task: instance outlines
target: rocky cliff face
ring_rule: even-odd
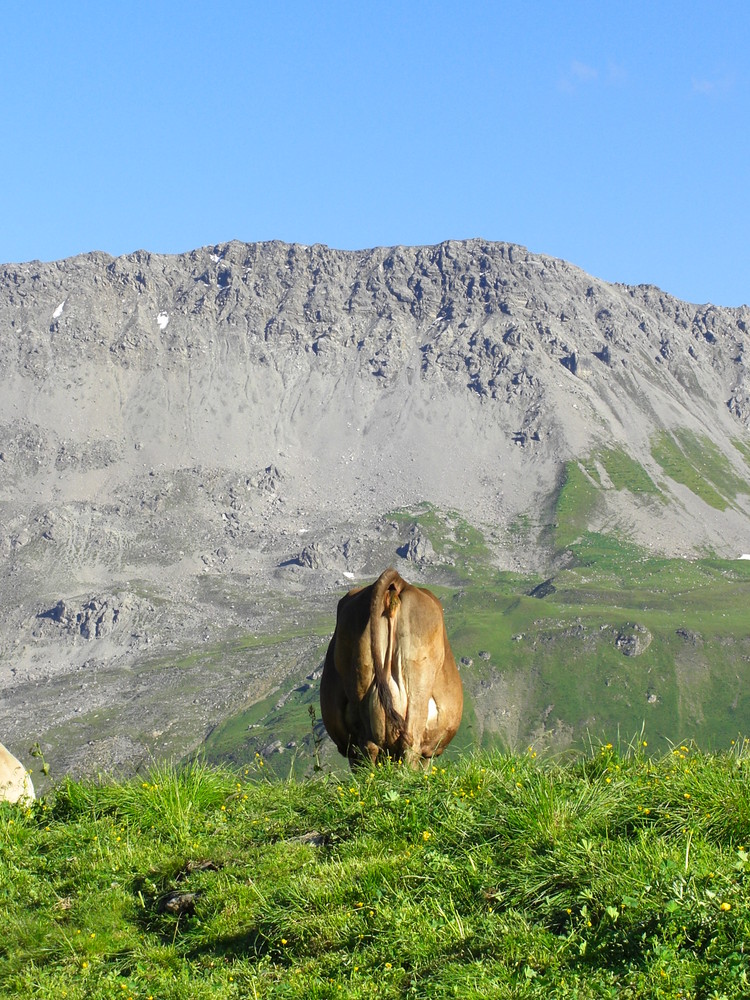
[[[52,708],[39,693],[71,691],[70,677],[153,662],[166,651],[283,626],[283,613],[258,597],[270,590],[318,593],[403,558],[429,578],[430,540],[403,532],[387,512],[425,502],[458,511],[484,531],[500,567],[542,567],[554,557],[555,500],[565,462],[617,448],[660,484],[663,502],[648,502],[608,481],[588,527],[612,528],[669,555],[711,550],[731,558],[750,551],[750,501],[740,488],[722,510],[669,476],[653,455],[655,435],[678,430],[713,443],[736,482],[747,482],[750,426],[749,311],[683,303],[655,288],[608,285],[559,260],[531,254],[519,246],[473,241],[339,253],[322,246],[232,243],[179,256],[93,254],[48,264],[7,265],[0,270],[0,596],[5,612],[0,631],[0,685],[4,690],[3,740],[73,716],[64,697]],[[243,699],[264,692],[282,670],[265,661],[242,691]],[[222,716],[232,692],[206,696],[198,721],[206,725]],[[529,527],[522,547],[512,527],[521,517]],[[80,711],[96,707],[86,686]]]

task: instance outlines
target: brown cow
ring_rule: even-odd
[[[388,569],[370,586],[351,590],[338,603],[336,627],[328,648],[321,681],[321,714],[326,728],[341,754],[348,757],[352,767],[366,759],[374,762],[382,751],[415,767],[418,761],[440,755],[459,728],[463,704],[462,684],[447,637],[441,605],[433,593],[406,583],[394,569]]]
[[[20,762],[0,743],[0,801],[18,802],[27,803],[35,799],[35,795],[31,778],[29,774]]]

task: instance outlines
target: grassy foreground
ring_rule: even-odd
[[[121,783],[66,783],[29,810],[4,804],[0,810],[0,994],[6,997],[94,998],[294,998],[357,997],[732,998],[750,995],[750,911],[750,745],[746,740],[715,756],[683,744],[660,758],[649,757],[642,738],[621,749],[604,744],[567,763],[543,762],[529,752],[521,755],[475,754],[415,774],[389,764],[342,778],[323,774],[304,781],[268,781],[263,764],[235,773],[198,764],[159,767],[146,777]]]

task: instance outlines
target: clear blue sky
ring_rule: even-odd
[[[0,23],[0,262],[55,259],[97,249],[116,255],[142,248],[171,254],[232,239],[318,242],[345,249],[477,237],[521,243],[534,251],[565,258],[604,280],[655,284],[691,302],[750,303],[750,2],[511,0],[504,2],[265,0],[103,2],[99,0],[5,0]]]

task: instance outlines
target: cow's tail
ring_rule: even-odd
[[[394,743],[404,735],[406,730],[405,719],[394,706],[391,682],[393,658],[395,650],[398,617],[400,605],[400,594],[406,584],[395,569],[389,569],[384,572],[376,582],[372,593],[370,612],[372,657],[378,696],[385,713],[389,742]],[[387,618],[387,627],[385,631],[381,627],[381,618]],[[383,630],[386,636],[385,647],[383,649]]]

